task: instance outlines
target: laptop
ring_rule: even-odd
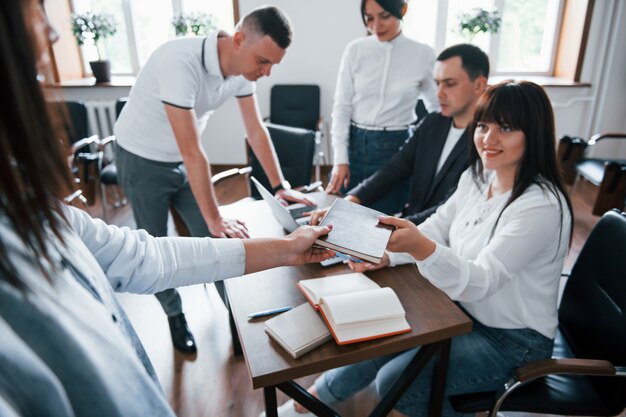
[[[313,210],[318,206],[308,206],[301,204],[296,204],[286,207],[281,204],[256,178],[250,177],[262,198],[268,205],[271,210],[273,215],[285,230],[290,233],[294,231],[299,227],[303,225],[308,225],[310,220],[310,216],[302,217],[302,213]],[[323,266],[328,266],[342,262],[349,257],[345,255],[337,252],[337,256],[328,259],[319,263]],[[290,211],[289,207],[294,207]]]
[[[273,215],[285,230],[290,233],[294,231],[300,226],[309,224],[310,216],[303,217],[303,213],[314,210],[317,206],[308,206],[301,204],[296,204],[286,207],[281,204],[256,178],[251,177],[251,179],[261,196],[266,202],[271,210]]]

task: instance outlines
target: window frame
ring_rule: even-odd
[[[553,76],[555,73],[558,49],[561,35],[563,28],[563,19],[566,0],[555,0],[559,3],[552,10],[556,15],[554,18],[555,22],[550,40],[551,52],[549,59],[548,66],[546,71],[527,71],[519,70],[497,71],[494,64],[491,73],[495,76],[519,75],[534,76]],[[449,0],[439,0],[436,15],[436,24],[434,38],[434,49],[438,51],[445,49],[446,45],[446,37],[448,29]],[[489,46],[489,50],[485,51],[493,64],[498,60],[500,33],[490,34]],[[504,10],[504,5],[506,0],[493,0],[493,6],[498,10]]]
[[[112,76],[136,76],[139,72],[141,68],[139,61],[139,57],[135,26],[135,20],[133,15],[132,0],[121,0],[122,6],[122,10],[124,17],[124,23],[126,27],[126,40],[129,48],[131,72],[113,72]],[[183,0],[170,0],[172,5],[173,15],[180,14],[184,11],[183,4]],[[84,75],[92,74],[85,60],[83,52],[81,47],[77,45],[81,61],[81,67]],[[238,0],[232,0],[233,20],[236,25],[239,19],[239,9]],[[75,12],[76,8],[73,0],[69,0],[71,11]]]

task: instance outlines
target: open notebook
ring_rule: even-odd
[[[304,294],[311,305],[320,311],[336,342],[341,345],[390,336],[412,331],[405,317],[405,310],[392,288],[383,288],[360,272],[340,275],[298,281],[298,287]]]

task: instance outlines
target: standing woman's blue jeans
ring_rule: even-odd
[[[365,130],[351,125],[350,131],[349,146],[350,183],[347,189],[342,189],[343,192],[349,191],[374,173],[388,162],[398,151],[409,137],[409,130],[383,131]],[[404,181],[380,199],[369,206],[374,209],[391,215],[400,211],[408,201],[409,186],[408,181]]]

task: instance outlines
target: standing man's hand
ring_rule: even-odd
[[[333,167],[331,178],[325,192],[332,194],[336,194],[340,192],[342,186],[345,188],[347,188],[350,182],[350,170],[348,164],[338,164]]]
[[[216,238],[240,238],[245,239],[249,238],[248,230],[244,222],[236,219],[225,219],[220,217],[209,222],[208,225],[209,230],[212,236]]]
[[[308,199],[306,197],[302,192],[296,190],[290,189],[289,190],[281,189],[276,193],[276,197],[281,201],[284,201],[290,203],[301,203],[307,205],[315,205],[315,203]]]

